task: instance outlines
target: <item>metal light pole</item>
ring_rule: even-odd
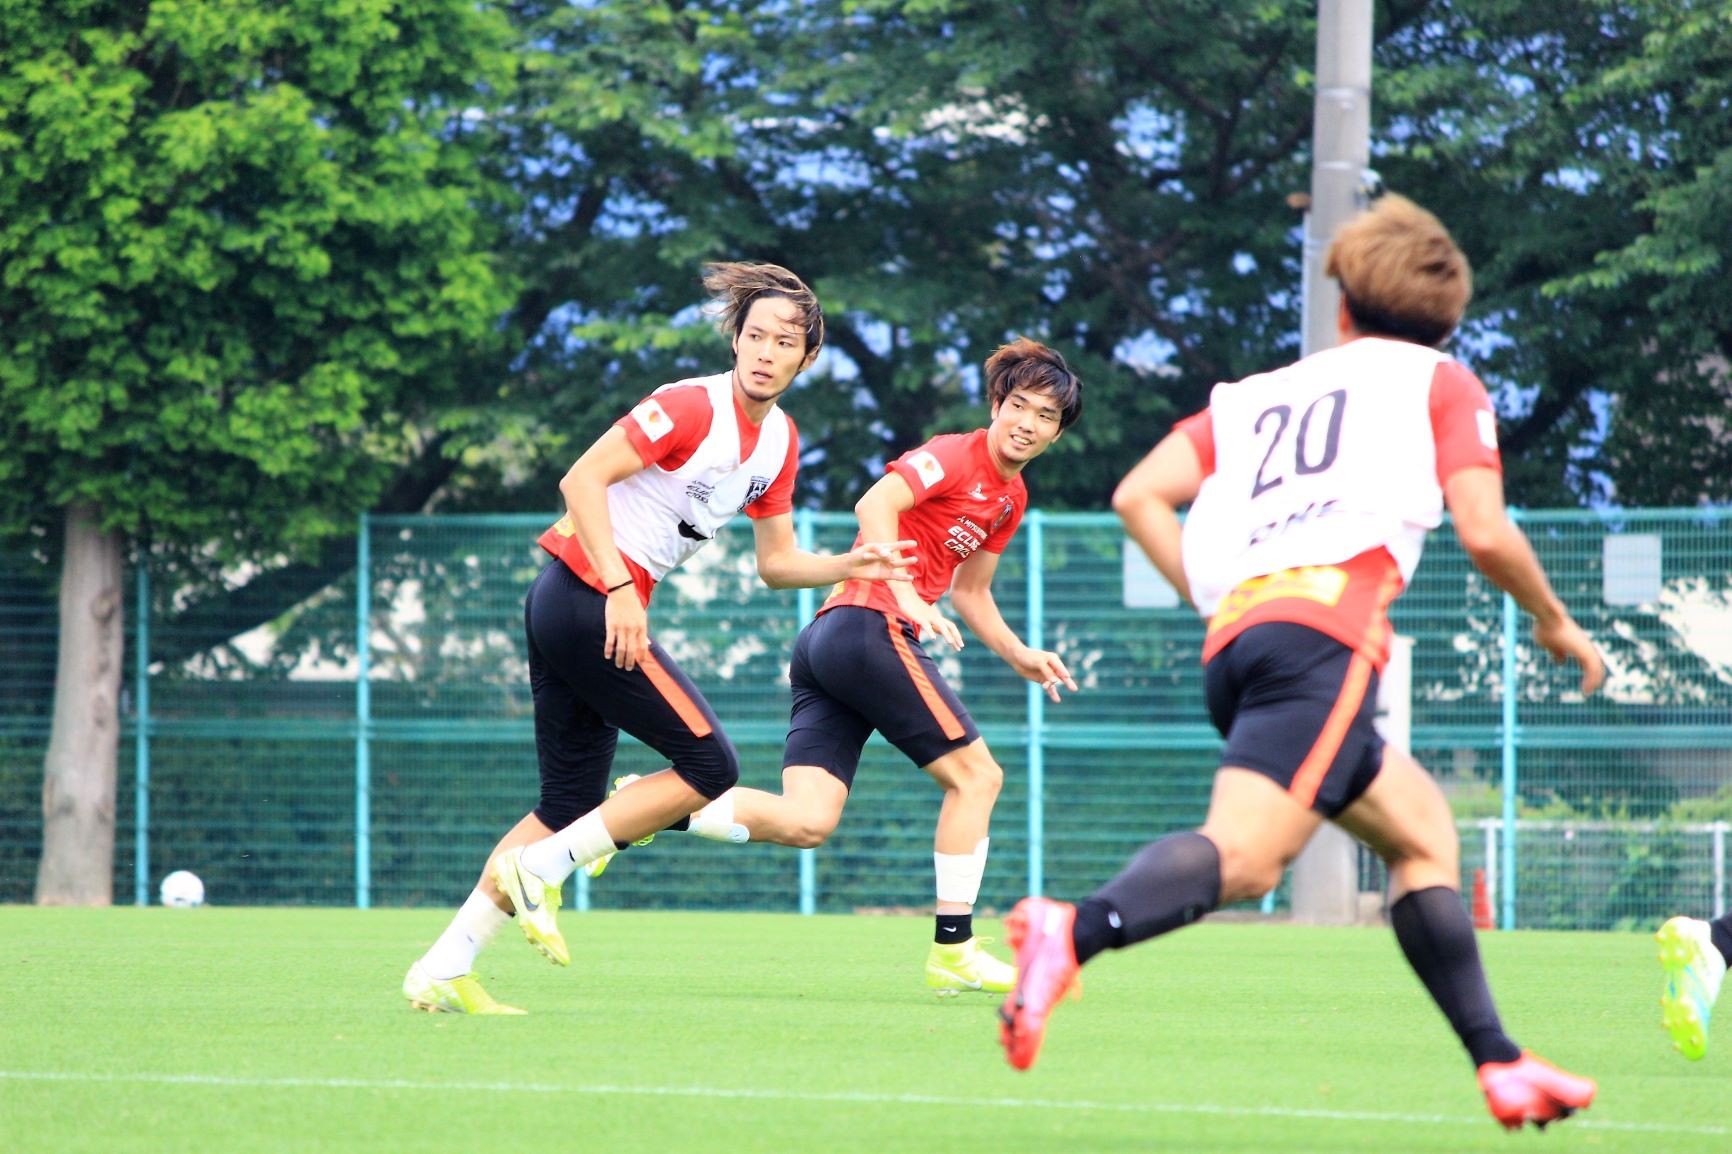
[[[1302,354],[1307,355],[1336,345],[1339,287],[1324,275],[1324,264],[1334,232],[1362,208],[1368,188],[1372,21],[1372,0],[1319,0],[1312,176],[1309,208],[1304,225]],[[1326,822],[1292,866],[1292,914],[1296,921],[1318,924],[1350,924],[1358,920],[1357,849],[1351,837]]]

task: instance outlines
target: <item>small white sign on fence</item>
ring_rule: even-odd
[[[1123,605],[1127,608],[1171,609],[1180,606],[1180,599],[1176,590],[1155,568],[1141,548],[1136,542],[1127,538],[1122,541],[1122,575]]]
[[[1656,603],[1659,599],[1662,585],[1662,538],[1656,534],[1614,534],[1603,537],[1603,602],[1609,606],[1636,606]]]

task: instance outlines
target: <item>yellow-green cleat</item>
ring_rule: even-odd
[[[986,952],[982,945],[992,939],[972,938],[954,945],[932,944],[925,965],[925,984],[942,998],[972,991],[1001,994],[1009,992],[1015,984],[1017,972],[1015,967]]]
[[[586,875],[592,879],[600,877],[616,855],[613,851],[583,866]],[[626,774],[615,779],[608,796],[611,797],[620,790],[642,779],[640,774]],[[656,835],[652,833],[633,842],[634,847],[646,847],[655,840]]]
[[[562,887],[548,884],[522,864],[522,846],[504,851],[492,859],[489,868],[494,881],[513,906],[518,927],[530,944],[556,965],[569,965],[569,950],[557,926],[557,913],[562,901]]]
[[[402,985],[402,992],[413,1008],[424,1011],[483,1015],[524,1015],[525,1010],[497,1002],[484,990],[472,973],[446,980],[433,979],[418,960],[409,968]]]
[[[1654,935],[1660,946],[1659,959],[1664,971],[1665,983],[1660,1001],[1663,1027],[1672,1038],[1675,1047],[1686,1059],[1699,1060],[1705,1055],[1712,1008],[1726,974],[1726,962],[1712,941],[1712,932],[1708,922],[1684,917],[1673,917]]]

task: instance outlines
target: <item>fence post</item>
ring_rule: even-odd
[[[136,718],[135,723],[135,906],[150,905],[150,817],[149,804],[150,758],[149,734],[150,716],[148,671],[149,633],[149,587],[148,564],[142,559],[136,570],[135,679]]]
[[[1028,876],[1027,893],[1038,897],[1044,891],[1044,716],[1045,692],[1039,684],[1028,682],[1026,688],[1028,706],[1026,761],[1028,772]],[[1040,509],[1030,510],[1024,521],[1027,529],[1026,628],[1028,646],[1037,649],[1044,647],[1044,515]]]
[[[1725,844],[1729,823],[1725,821],[1716,821],[1712,828],[1713,888],[1713,916],[1716,920],[1726,913],[1725,874]]]
[[[1487,894],[1499,894],[1498,842],[1499,824],[1498,819],[1485,819],[1481,824],[1483,839],[1483,853]]]
[[[1506,593],[1503,597],[1501,766],[1502,774],[1503,868],[1501,876],[1502,907],[1501,928],[1508,931],[1515,928],[1517,850],[1516,842],[1517,794],[1517,607],[1513,597]],[[1511,521],[1519,521],[1519,510],[1509,509]]]
[[[370,908],[371,871],[370,866],[370,660],[369,637],[370,605],[370,527],[368,514],[364,511],[359,518],[356,561],[356,634],[357,656],[355,777],[355,813],[356,833],[355,856],[355,901],[358,909]]]
[[[815,914],[816,896],[816,847],[803,847],[798,852],[798,907],[800,915],[809,916]],[[808,552],[813,552],[815,537],[814,515],[811,509],[802,508],[795,511],[796,542],[799,548]],[[797,591],[797,614],[801,629],[812,620],[816,607],[815,589],[803,587]]]

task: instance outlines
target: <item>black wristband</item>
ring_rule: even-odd
[[[635,579],[628,579],[605,590],[607,594],[611,595],[611,593],[635,584]]]

